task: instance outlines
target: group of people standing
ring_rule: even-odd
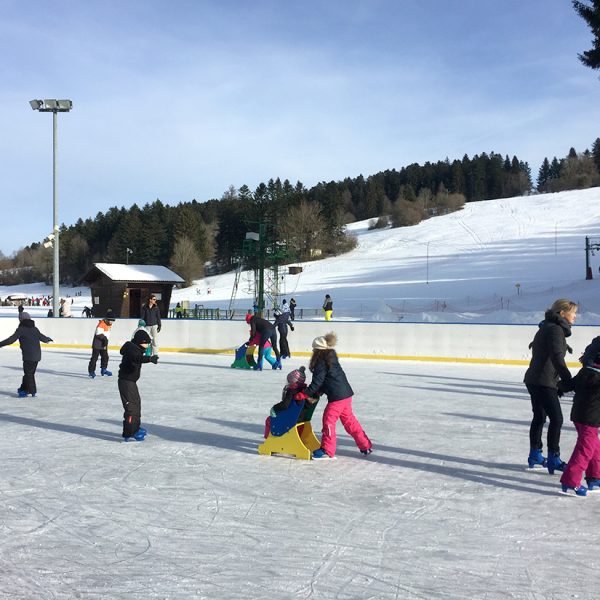
[[[549,473],[561,471],[561,493],[582,497],[593,491],[600,491],[600,442],[598,435],[600,424],[600,337],[594,339],[586,348],[580,359],[583,368],[573,378],[565,362],[566,353],[572,351],[567,342],[577,315],[578,304],[568,299],[558,299],[547,311],[531,344],[532,357],[524,378],[524,382],[530,395],[533,415],[529,431],[530,451],[528,458],[528,468],[547,468]],[[560,440],[563,417],[560,398],[563,394],[575,390],[571,415],[578,435],[575,447],[568,464],[562,460],[560,454]],[[543,454],[542,432],[547,417],[549,421],[547,436],[547,458]],[[581,484],[585,473],[587,488]]]

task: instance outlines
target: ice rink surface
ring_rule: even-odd
[[[158,365],[144,365],[139,385],[142,397],[142,422],[150,433],[143,443],[121,443],[122,409],[117,388],[118,352],[110,351],[114,377],[87,378],[88,351],[45,349],[37,374],[38,398],[18,399],[15,393],[21,379],[21,352],[15,347],[0,350],[0,474],[0,599],[270,599],[274,600],[461,599],[533,599],[599,598],[600,495],[580,498],[559,496],[558,476],[525,470],[531,405],[522,382],[524,367],[418,363],[341,359],[355,393],[354,410],[374,445],[374,453],[365,459],[338,423],[338,460],[316,462],[258,455],[268,409],[279,400],[286,373],[307,361],[293,358],[284,364],[284,372],[231,370],[232,357],[164,353]],[[576,434],[569,420],[571,398],[564,398],[563,459],[569,459]],[[323,400],[312,417],[315,430],[320,431]]]

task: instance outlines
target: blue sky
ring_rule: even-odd
[[[74,102],[73,112],[59,116],[58,139],[59,219],[68,225],[114,206],[143,205],[158,198],[168,204],[221,197],[230,185],[254,187],[274,176],[309,185],[408,165],[493,151],[529,161],[535,179],[543,157],[565,156],[572,145],[581,152],[600,136],[600,83],[597,73],[581,65],[576,54],[591,47],[591,32],[566,0],[429,0],[177,1],[76,1],[0,0],[0,123],[0,182],[2,193],[2,232],[0,250],[6,254],[44,237],[52,228],[52,116],[31,111],[28,101],[34,98],[69,98]]]

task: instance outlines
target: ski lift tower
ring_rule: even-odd
[[[600,251],[600,238],[591,238],[588,236],[586,236],[585,241],[586,263],[586,280],[590,280],[593,279],[592,269],[590,265],[590,253],[593,257],[596,251]]]
[[[249,228],[255,229],[247,232],[242,246],[242,250],[232,296],[232,303],[237,289],[237,282],[244,268],[254,270],[254,295],[258,308],[258,314],[262,317],[265,307],[265,296],[274,306],[278,306],[279,290],[279,266],[294,259],[284,243],[277,241],[273,228],[266,223],[262,221],[248,223]]]

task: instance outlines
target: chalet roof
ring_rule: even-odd
[[[87,274],[84,279],[86,282],[92,280],[96,269],[113,281],[136,282],[169,283],[183,283],[184,281],[181,277],[166,267],[159,265],[144,265],[105,263],[95,263],[93,268]]]

